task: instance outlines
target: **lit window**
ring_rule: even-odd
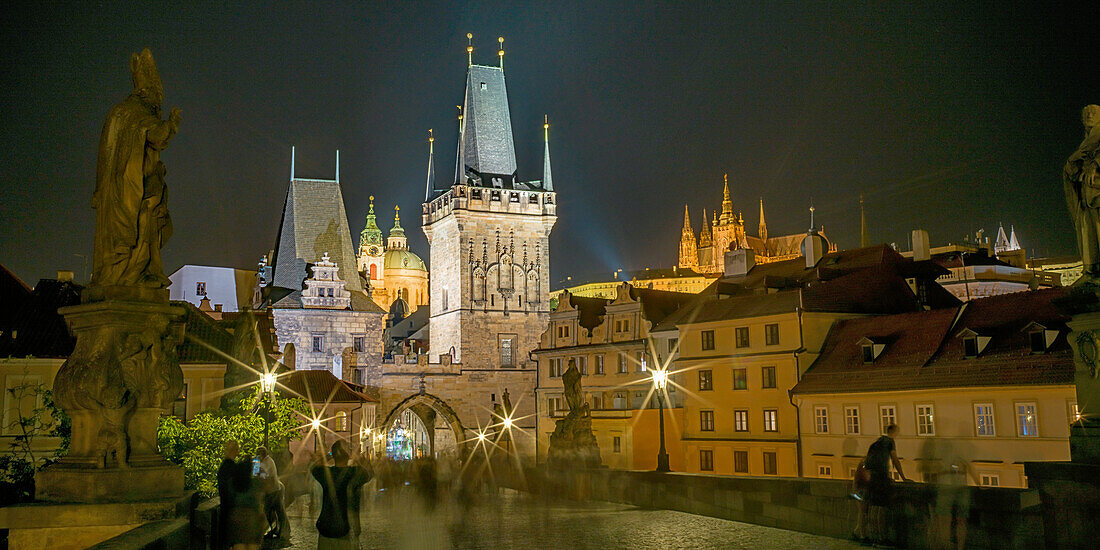
[[[1035,403],[1018,403],[1016,406],[1017,412],[1018,434],[1023,437],[1030,437],[1038,435],[1037,422],[1036,407]]]
[[[206,286],[206,282],[196,282],[196,295],[201,296],[207,296]]]
[[[777,453],[773,452],[763,452],[764,474],[767,475],[777,475]]]
[[[980,482],[981,486],[992,487],[999,487],[999,475],[995,474],[990,474],[984,473],[980,475]]]
[[[748,473],[749,470],[748,465],[748,451],[742,450],[734,450],[734,473]]]
[[[647,359],[644,351],[637,354],[637,372],[642,373],[647,372]]]
[[[766,345],[777,345],[780,343],[779,328],[779,324],[767,324],[765,327],[765,341]]]
[[[618,373],[627,373],[627,358],[626,354],[620,353],[618,356]]]
[[[700,410],[700,431],[714,431],[714,411],[710,410]]]
[[[896,408],[891,405],[880,406],[880,424],[881,434],[886,434],[888,426],[897,424]]]
[[[762,388],[767,389],[772,389],[776,388],[776,366],[764,366],[762,369]]]
[[[845,407],[845,422],[846,434],[858,435],[860,432],[860,419],[858,407]]]
[[[832,476],[831,469],[831,465],[818,464],[818,477],[825,478],[831,478]]]
[[[349,427],[348,414],[344,411],[339,411],[336,415],[336,431],[348,431]]]
[[[815,433],[822,434],[826,434],[829,432],[828,413],[827,407],[822,406],[814,408],[815,429]]]
[[[613,453],[621,453],[621,436],[613,436]]]
[[[500,340],[501,367],[514,367],[513,350],[513,343],[511,338],[505,338]]]
[[[916,407],[917,423],[917,434],[923,436],[935,436],[934,414],[933,405],[919,405]]]
[[[763,411],[764,427],[764,432],[778,432],[778,411],[775,409],[766,409]]]
[[[595,356],[595,374],[600,375],[605,374],[604,365],[604,355],[600,354]]]
[[[715,349],[714,332],[713,330],[705,330],[701,332],[701,349],[705,351]]]
[[[733,390],[742,390],[747,389],[747,370],[744,368],[732,368],[733,382]]]
[[[312,352],[319,352],[323,351],[323,336],[318,335],[314,335],[312,338]]]
[[[980,404],[975,404],[974,408],[976,435],[981,436],[994,436],[995,434],[993,405],[990,403],[982,403]]]
[[[588,375],[587,362],[587,356],[577,356],[575,360],[576,365],[581,375]]]
[[[365,336],[354,336],[354,350],[359,353],[366,352],[366,340]]]
[[[700,471],[713,471],[714,468],[713,463],[713,450],[700,450]]]
[[[736,432],[749,432],[748,412],[747,410],[734,410],[734,428]]]
[[[699,386],[699,391],[709,391],[713,389],[712,380],[712,371],[708,369],[698,370]]]
[[[1082,419],[1082,415],[1079,408],[1077,402],[1069,402],[1068,407],[1069,419],[1071,423],[1079,423]]]
[[[746,348],[750,347],[749,332],[749,327],[737,327],[735,330],[735,344],[736,348]]]

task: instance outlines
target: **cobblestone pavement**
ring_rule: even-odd
[[[484,494],[460,504],[452,502],[429,509],[412,490],[368,492],[361,509],[362,527],[359,548],[368,549],[557,549],[572,550],[594,548],[664,549],[722,549],[795,548],[826,549],[859,548],[854,542],[665,510],[649,510],[609,503],[551,500],[507,490]],[[293,530],[290,549],[316,549],[315,513],[310,513],[306,496],[289,509]]]

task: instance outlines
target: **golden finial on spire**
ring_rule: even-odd
[[[503,69],[503,60],[505,52],[503,47],[504,37],[498,37],[498,41],[499,45],[498,55],[500,60],[500,68]]]
[[[543,124],[544,132],[544,141],[548,143],[548,130],[549,126],[548,119],[548,115],[544,114],[544,126]]]
[[[434,142],[434,138],[433,129],[430,128],[429,131],[429,143]]]
[[[468,65],[472,67],[472,54],[473,50],[472,41],[472,33],[467,33],[468,44],[466,50],[468,57]]]

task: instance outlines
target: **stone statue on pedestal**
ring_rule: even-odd
[[[163,89],[151,54],[147,48],[129,59],[134,91],[109,112],[100,141],[96,186],[91,205],[96,209],[92,278],[80,305],[60,309],[76,338],[76,348],[60,369],[53,384],[56,403],[73,418],[70,452],[58,463],[42,471],[36,479],[37,499],[75,501],[134,500],[182,494],[182,470],[164,461],[156,446],[157,424],[184,387],[175,347],[182,341],[184,308],[170,305],[159,251],[172,231],[166,203],[165,168],[159,156],[179,127],[180,112],[174,108],[166,121],[160,118]]]
[[[1063,172],[1063,184],[1068,208],[1074,225],[1076,239],[1083,264],[1084,274],[1082,280],[1086,283],[1100,276],[1100,173],[1100,106],[1096,105],[1085,106],[1082,112],[1082,121],[1085,131],[1085,138],[1066,162]]]
[[[598,467],[601,463],[600,451],[595,437],[592,431],[589,405],[583,399],[580,373],[576,366],[575,360],[571,358],[568,362],[568,368],[562,376],[566,401],[571,411],[563,418],[557,420],[554,432],[550,435],[550,446],[548,450],[548,461],[551,467],[557,468]]]

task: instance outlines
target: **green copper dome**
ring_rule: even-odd
[[[384,270],[397,269],[410,269],[422,271],[427,271],[425,264],[422,259],[412,252],[406,249],[390,249],[385,252],[384,261]]]

